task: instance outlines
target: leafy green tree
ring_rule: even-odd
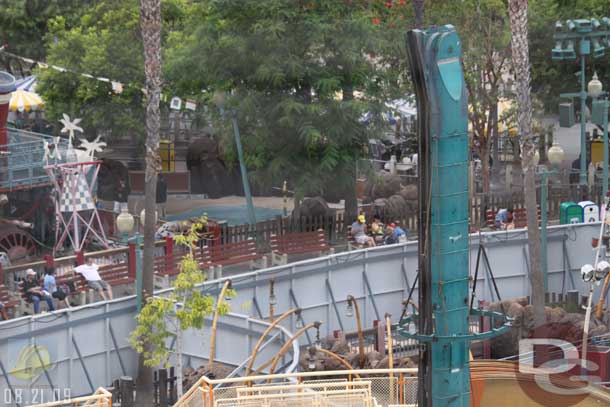
[[[40,77],[37,90],[46,102],[45,113],[50,122],[55,122],[64,112],[83,119],[83,125],[86,134],[101,134],[109,140],[120,137],[130,138],[141,145],[144,133],[144,64],[141,32],[139,24],[139,2],[135,0],[100,0],[83,9],[81,16],[76,24],[69,24],[67,17],[60,15],[49,19],[46,40],[48,64],[67,68],[76,72],[62,72],[52,69],[38,69]],[[188,10],[191,5],[188,0],[167,0],[162,3],[164,40],[174,32],[183,29],[182,21],[187,18]],[[88,78],[77,73],[83,73],[110,79],[124,84],[122,91],[114,91],[111,83]]]
[[[363,1],[290,1],[286,0],[246,1],[215,0],[206,3],[199,19],[179,36],[175,36],[167,57],[167,76],[179,93],[204,91],[209,95],[218,89],[230,91],[229,106],[237,112],[248,166],[255,181],[262,185],[270,186],[288,178],[299,195],[319,194],[333,188],[345,197],[348,215],[356,215],[355,193],[356,163],[379,121],[368,125],[360,119],[367,112],[379,113],[382,109],[382,102],[389,97],[387,83],[400,84],[397,71],[381,65],[379,54],[386,41],[377,8]],[[225,146],[232,146],[230,130],[224,129]],[[394,41],[403,41],[399,35]],[[400,92],[399,85],[393,91]]]
[[[9,51],[15,54],[37,60],[45,60],[46,50],[44,39],[49,30],[48,22],[55,16],[62,15],[69,26],[76,23],[80,17],[83,9],[92,4],[98,0],[0,0],[0,40],[4,43],[9,45]],[[26,75],[32,68],[19,60],[4,56],[4,66],[7,71]]]
[[[197,286],[205,281],[205,276],[193,254],[193,249],[198,239],[197,232],[201,230],[208,221],[205,217],[194,223],[185,235],[175,235],[174,240],[178,248],[185,247],[188,251],[179,264],[180,271],[173,285],[173,289],[167,297],[148,297],[144,306],[136,318],[137,324],[136,328],[130,335],[130,345],[143,356],[145,366],[152,367],[160,365],[169,366],[170,357],[175,353],[178,359],[178,375],[182,373],[180,358],[180,340],[182,332],[191,329],[203,329],[205,318],[214,312],[214,298],[208,295],[204,295]],[[217,305],[220,316],[226,314],[230,309],[226,301],[222,301]],[[177,337],[177,345],[174,350],[168,348],[168,341]],[[229,289],[226,294],[231,297],[235,296],[235,291]],[[178,383],[183,383],[179,377]]]

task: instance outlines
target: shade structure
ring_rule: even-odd
[[[44,102],[38,94],[20,89],[18,89],[12,93],[11,99],[9,104],[9,108],[11,111],[28,112],[32,110],[36,110],[44,106]]]

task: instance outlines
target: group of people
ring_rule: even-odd
[[[75,290],[74,285],[69,282],[58,285],[55,275],[55,270],[52,266],[45,269],[45,275],[41,284],[35,271],[31,269],[26,270],[26,277],[22,283],[22,290],[27,301],[33,304],[34,313],[38,314],[40,310],[40,302],[45,301],[50,312],[55,310],[54,299],[57,299],[59,308],[61,308],[62,302],[67,308],[71,305],[68,300],[68,295]],[[93,263],[93,259],[89,258],[81,265],[75,264],[74,271],[82,276],[87,282],[88,287],[94,290],[106,301],[113,298],[111,286],[101,278],[98,271],[99,266]]]
[[[364,214],[360,214],[352,225],[351,228],[350,233],[356,243],[368,247],[374,247],[381,244],[392,244],[405,242],[407,239],[407,232],[395,223],[391,223],[384,226],[379,216],[375,215],[369,229],[366,223],[366,218]]]

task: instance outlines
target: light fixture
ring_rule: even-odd
[[[601,82],[598,78],[597,73],[594,73],[592,80],[589,82],[587,87],[589,96],[593,98],[597,98],[601,95],[603,90],[603,86]]]
[[[547,156],[550,163],[554,166],[558,166],[563,162],[565,155],[565,153],[563,149],[556,140],[554,140],[552,145],[549,149],[547,153]]]
[[[140,224],[141,224],[143,228],[145,224],[145,219],[146,213],[145,209],[142,209],[141,213],[140,211]],[[155,215],[155,223],[157,222],[158,216],[156,209],[154,213]]]
[[[534,159],[533,157],[534,162],[534,166],[538,166],[540,159],[540,154],[537,148],[536,149],[534,155]]]
[[[300,329],[304,327],[304,325],[302,317],[302,312],[299,308],[295,313],[296,313],[296,318],[295,327],[298,329]]]
[[[232,298],[229,292],[231,289],[232,291],[232,281],[230,280],[226,281],[228,282],[226,292],[224,298],[225,301],[231,301]]]
[[[311,370],[315,370],[316,366],[316,360],[317,348],[313,347],[309,347],[308,352],[309,354],[307,359],[308,361],[308,369]]]
[[[345,315],[346,315],[346,317],[350,318],[354,316],[354,311],[352,302],[349,298],[348,301],[348,302]]]
[[[118,231],[124,235],[127,235],[133,231],[135,221],[133,215],[131,215],[126,207],[123,207],[120,214],[116,217],[116,223]]]
[[[274,293],[274,279],[271,279],[270,282],[270,288],[269,301],[269,305],[273,305],[273,306],[277,304],[277,298],[275,294]]]
[[[316,329],[316,339],[314,345],[315,349],[321,349],[320,332],[320,328],[321,322],[317,321],[319,322],[315,322],[314,325]]]

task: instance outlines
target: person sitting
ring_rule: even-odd
[[[391,223],[386,229],[386,235],[384,239],[384,244],[393,244],[406,242],[407,235],[405,231],[394,223]]]
[[[513,212],[514,212],[512,207],[509,207],[498,210],[497,215],[496,213],[494,225],[496,229],[502,230],[506,230],[509,223],[511,223],[513,216]]]
[[[110,285],[101,278],[98,271],[99,267],[98,265],[94,264],[92,258],[88,258],[85,260],[85,264],[76,266],[74,271],[80,274],[84,277],[87,282],[88,286],[92,289],[98,292],[101,297],[106,301],[113,298],[112,290]]]
[[[32,269],[28,269],[26,272],[26,279],[22,283],[22,288],[27,301],[33,303],[34,313],[38,314],[40,310],[40,301],[45,300],[48,306],[50,312],[55,310],[52,298],[48,291],[43,290],[38,281],[36,272]]]
[[[374,239],[376,243],[382,243],[384,234],[383,225],[378,215],[373,216],[373,221],[371,224],[370,228],[372,236]]]
[[[45,291],[49,292],[53,298],[58,299],[58,309],[61,309],[61,304],[63,301],[68,309],[70,305],[66,297],[67,297],[66,293],[57,285],[56,279],[54,275],[55,271],[55,267],[51,267],[46,269],[46,274],[43,283]]]
[[[371,237],[366,234],[366,221],[365,216],[361,214],[357,218],[357,220],[352,224],[350,233],[354,239],[357,244],[366,246],[367,247],[375,247],[376,245],[375,240]]]

